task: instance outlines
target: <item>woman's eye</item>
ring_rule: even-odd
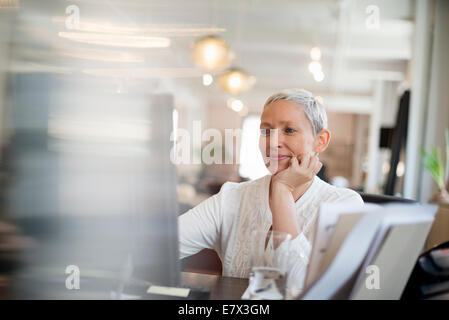
[[[291,128],[288,128],[284,131],[287,133],[293,133],[297,131]]]
[[[270,132],[270,130],[268,129],[260,129],[261,134],[264,135],[264,136],[269,134]]]

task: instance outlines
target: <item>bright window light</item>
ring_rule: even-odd
[[[254,180],[269,174],[268,170],[264,165],[262,156],[259,150],[260,122],[260,115],[250,115],[244,118],[243,124],[240,154],[240,162],[239,173],[242,177]]]

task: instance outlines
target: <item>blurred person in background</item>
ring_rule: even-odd
[[[321,204],[341,202],[363,203],[362,199],[355,191],[345,188],[338,188],[321,180],[317,175],[322,166],[318,156],[329,146],[331,134],[327,127],[327,116],[324,108],[317,101],[310,92],[302,89],[287,89],[268,98],[263,109],[260,128],[261,132],[259,145],[265,164],[271,173],[257,180],[238,183],[228,182],[224,184],[219,192],[179,217],[180,254],[182,258],[192,255],[205,248],[214,249],[220,257],[224,276],[248,278],[250,271],[250,253],[251,233],[256,230],[271,230],[284,232],[292,235],[292,267],[291,274],[295,275],[295,284],[300,291],[302,288],[310,253],[315,221]]]
[[[15,270],[19,267],[20,261],[20,255],[22,251],[29,248],[33,246],[33,240],[30,238],[23,235],[20,229],[12,224],[0,221],[0,273],[7,273],[11,272]]]

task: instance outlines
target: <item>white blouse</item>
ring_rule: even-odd
[[[248,278],[250,271],[250,238],[253,230],[264,230],[268,231],[272,224],[272,216],[269,204],[269,190],[271,175],[267,175],[257,180],[239,183],[228,182],[223,185],[220,192],[204,201],[178,218],[180,249],[180,256],[183,258],[194,254],[205,248],[215,249],[222,262],[222,274],[226,276]],[[291,244],[294,254],[295,263],[294,268],[295,280],[298,290],[302,289],[311,250],[311,242],[313,238],[314,225],[321,203],[346,202],[364,203],[359,194],[352,190],[345,188],[338,188],[327,183],[316,176],[310,187],[295,203],[298,222],[302,229],[302,233],[293,240]]]

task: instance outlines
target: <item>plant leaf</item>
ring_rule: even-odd
[[[445,131],[446,152],[446,163],[445,182],[445,186],[446,184],[446,187],[449,182],[449,128],[446,128]]]
[[[444,189],[444,170],[443,163],[441,155],[441,150],[435,146],[431,146],[431,150],[432,151],[428,152],[421,148],[421,152],[423,156],[424,164],[425,168],[428,170],[440,189]]]

